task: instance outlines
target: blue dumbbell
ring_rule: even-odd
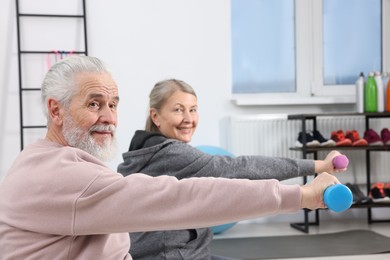
[[[326,188],[323,196],[325,205],[331,210],[335,212],[341,212],[346,210],[350,208],[352,204],[353,200],[353,196],[351,190],[346,186],[342,184],[336,184],[330,186]]]

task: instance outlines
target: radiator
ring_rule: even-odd
[[[276,115],[250,115],[232,116],[225,119],[224,126],[224,135],[223,146],[237,156],[242,155],[258,155],[273,156],[295,158],[302,158],[302,152],[289,150],[289,148],[294,146],[303,123],[299,120],[287,120],[287,115],[282,114]],[[345,130],[357,130],[362,138],[363,137],[365,126],[364,117],[355,116],[349,117],[317,117],[317,128],[325,138],[330,138],[331,132],[340,129]],[[347,173],[338,176],[342,182],[366,183],[366,155],[365,150],[340,150],[349,157],[351,163]],[[371,182],[386,182],[390,181],[390,153],[386,152],[371,152]],[[384,127],[390,127],[390,119],[371,119],[370,126],[379,134]],[[312,130],[312,120],[307,120],[306,125],[307,130]],[[328,152],[322,151],[318,153],[319,159],[324,158]]]

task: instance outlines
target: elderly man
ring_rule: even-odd
[[[250,181],[246,180],[232,180],[220,178],[194,178],[179,180],[169,176],[152,177],[142,174],[134,174],[124,177],[105,166],[102,162],[111,158],[115,150],[115,128],[117,124],[118,89],[109,71],[101,60],[91,57],[70,57],[54,65],[47,74],[42,85],[42,100],[48,123],[47,136],[26,147],[14,162],[0,187],[0,259],[132,259],[128,253],[130,245],[128,232],[191,228],[202,227],[266,215],[295,212],[301,208],[324,208],[322,196],[325,187],[338,182],[337,178],[325,173],[320,175],[310,184],[304,186],[294,185],[283,185],[275,180]]]

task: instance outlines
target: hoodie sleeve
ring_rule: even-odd
[[[177,141],[173,142],[156,152],[142,171],[153,176],[164,175],[162,174],[175,176],[179,179],[193,177],[214,177],[235,178],[258,179],[275,179],[282,180],[301,176],[314,175],[314,161],[303,159],[293,159],[277,157],[257,156],[243,156],[235,157],[212,155],[207,154],[187,144]]]

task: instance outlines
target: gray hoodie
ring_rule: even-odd
[[[125,176],[135,172],[141,172],[152,176],[167,175],[175,176],[179,179],[193,177],[217,177],[251,179],[275,179],[282,180],[300,176],[314,175],[314,160],[280,158],[260,156],[244,156],[234,157],[209,155],[187,144],[177,140],[169,139],[158,133],[153,133],[139,130],[135,132],[128,151],[123,154],[124,162],[118,166],[118,171]],[[197,229],[136,233],[130,233],[132,243],[131,254],[135,259],[210,259],[209,244],[214,236],[210,228]]]

